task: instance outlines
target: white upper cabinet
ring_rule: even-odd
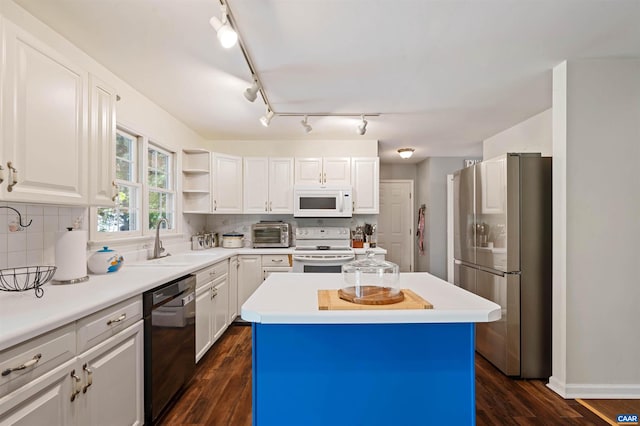
[[[115,170],[115,143],[116,121],[116,94],[114,89],[92,74],[90,78],[90,100],[89,145],[90,171],[89,176],[89,201],[90,205],[107,206],[114,205],[117,191],[114,180]]]
[[[310,185],[351,185],[351,157],[329,157],[321,158],[295,158],[295,184]]]
[[[224,154],[213,153],[213,213],[242,213],[242,195],[243,191],[242,182],[242,157]]]
[[[275,214],[289,214],[293,212],[293,158],[244,157],[244,178],[243,182],[244,188],[244,213]]]
[[[351,180],[353,187],[353,214],[379,214],[379,157],[354,157],[352,160],[352,171]]]
[[[88,161],[87,130],[87,73],[44,43],[5,19],[3,25],[3,36],[5,48],[5,60],[2,64],[3,87],[2,92],[2,164],[5,180],[2,186],[2,199],[13,201],[60,204],[84,205],[88,203],[87,165]]]

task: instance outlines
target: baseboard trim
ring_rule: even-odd
[[[547,387],[566,399],[640,399],[640,384],[568,384],[563,382],[552,376],[549,380]]]

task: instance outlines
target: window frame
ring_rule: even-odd
[[[181,201],[179,197],[179,151],[153,139],[151,140],[142,132],[137,131],[131,127],[118,123],[116,130],[134,138],[136,142],[137,169],[134,171],[137,182],[123,181],[115,177],[116,155],[111,159],[114,170],[114,181],[116,185],[121,184],[137,188],[137,199],[139,203],[138,218],[139,229],[132,231],[98,232],[97,216],[99,208],[110,208],[114,206],[91,206],[89,210],[90,216],[90,242],[120,241],[149,240],[155,236],[155,228],[149,230],[149,187],[147,177],[148,169],[148,156],[149,146],[168,155],[170,163],[168,180],[172,183],[172,188],[166,191],[173,195],[173,225],[172,229],[161,228],[161,235],[170,236],[181,236],[182,216]]]

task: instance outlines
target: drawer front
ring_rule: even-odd
[[[74,357],[76,353],[76,340],[75,323],[73,323],[15,346],[4,351],[0,352],[0,397],[5,395],[48,372]]]
[[[292,267],[292,254],[279,254],[277,255],[262,255],[262,266],[265,267],[275,266],[286,267]]]
[[[77,326],[77,342],[78,354],[118,333],[142,318],[142,296],[137,296],[95,313],[78,321]]]
[[[228,260],[225,260],[217,263],[209,267],[205,268],[201,270],[196,273],[196,288],[199,288],[204,285],[211,282],[211,281],[228,273]]]

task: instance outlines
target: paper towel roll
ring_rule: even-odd
[[[56,281],[68,281],[81,279],[87,277],[87,231],[79,230],[72,230],[68,231],[56,232],[55,255],[55,262],[57,269],[53,279]]]

